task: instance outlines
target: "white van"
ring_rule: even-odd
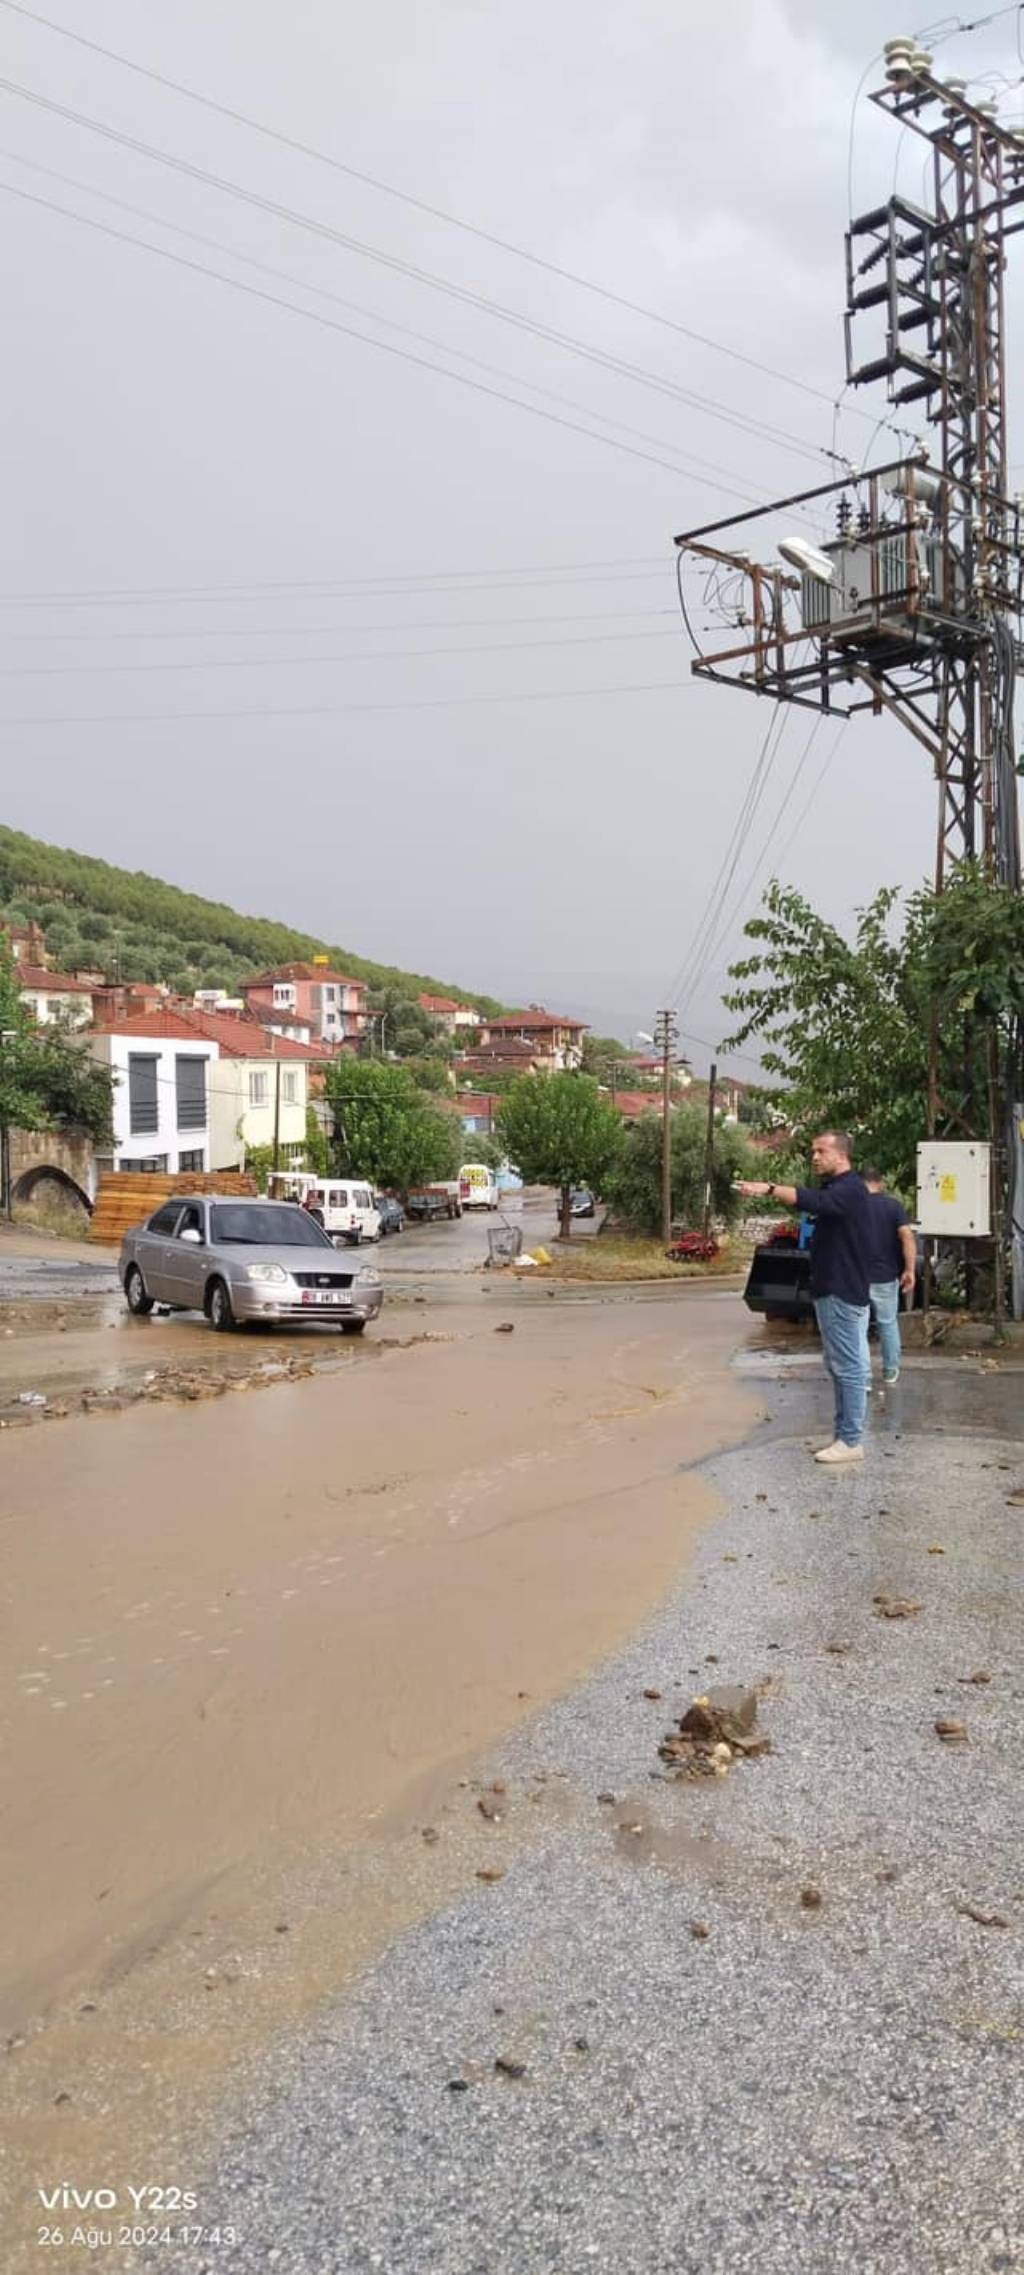
[[[496,1177],[492,1169],[485,1164],[469,1163],[462,1166],[459,1173],[459,1191],[462,1208],[483,1208],[494,1210],[498,1205],[498,1189]]]
[[[328,1178],[302,1180],[304,1187],[302,1205],[313,1213],[331,1238],[358,1245],[363,1241],[377,1241],[380,1235],[380,1215],[375,1205],[373,1192],[370,1185],[361,1181]]]

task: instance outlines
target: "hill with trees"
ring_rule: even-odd
[[[422,992],[456,997],[486,1012],[499,1011],[497,1000],[426,974],[412,973],[358,956],[348,948],[267,918],[249,916],[141,872],[133,872],[0,826],[0,920],[22,925],[34,920],[44,930],[48,953],[58,968],[99,970],[112,980],[164,982],[183,993],[217,985],[232,994],[244,977],[275,964],[325,954],[346,973],[379,990],[392,990],[405,999]]]

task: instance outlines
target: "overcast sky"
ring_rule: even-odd
[[[885,36],[909,28],[875,0],[638,0],[598,9],[579,0],[380,0],[371,10],[326,0],[32,0],[56,21],[386,184],[639,304],[641,315],[156,84],[0,6],[4,78],[135,141],[145,152],[12,93],[0,93],[6,347],[0,583],[7,761],[1,814],[11,824],[507,1000],[542,1000],[626,1037],[682,993],[686,1034],[719,1038],[724,970],[763,872],[776,864],[839,922],[882,881],[916,882],[930,866],[935,798],[924,753],[889,727],[861,720],[842,739],[793,713],[697,989],[690,950],[769,722],[753,698],[693,683],[675,601],[673,532],[825,478],[842,369],[843,235],[851,192],[856,209],[923,190],[919,149],[854,93]],[[1016,9],[938,46],[943,71],[1004,75],[1007,114],[1021,113]],[[889,454],[873,395],[839,416],[840,448]],[[643,371],[624,376],[578,352],[581,344]]]

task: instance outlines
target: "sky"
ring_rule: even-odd
[[[920,155],[867,100],[883,39],[906,28],[875,0],[632,0],[629,7],[386,0],[369,10],[329,0],[178,0],[159,11],[122,0],[32,0],[38,14],[208,98],[202,105],[0,3],[0,261],[7,326],[0,577],[0,709],[6,758],[0,814],[9,824],[508,1002],[542,1002],[628,1040],[673,1002],[696,1065],[729,1026],[719,998],[746,919],[775,867],[842,927],[881,883],[916,884],[930,868],[936,800],[925,754],[890,725],[863,718],[844,732],[788,714],[757,813],[723,896],[737,820],[770,722],[751,696],[694,681],[676,599],[674,533],[830,478],[834,444],[856,464],[888,452],[884,397],[842,390],[843,235],[849,212],[922,191]],[[943,70],[989,81],[1008,117],[1021,116],[1020,9],[1000,8],[969,34],[945,16],[934,51]],[[686,579],[695,622],[706,623],[700,580]],[[1021,330],[1011,276],[1011,349]]]

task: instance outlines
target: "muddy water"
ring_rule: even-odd
[[[211,2088],[239,2051],[334,1987],[383,1933],[476,1864],[472,1841],[422,1874],[421,1822],[459,1811],[459,1776],[476,1753],[627,1635],[678,1570],[705,1506],[705,1489],[681,1468],[755,1419],[755,1396],[728,1377],[726,1357],[743,1332],[739,1305],[674,1293],[663,1301],[517,1308],[513,1333],[495,1333],[496,1306],[445,1307],[438,1340],[254,1397],[126,1412],[7,1436],[0,1471],[5,1606],[0,1692],[5,1832],[0,1871],[2,2029],[17,2039],[3,2079],[9,2126],[30,2168],[173,2136],[185,2113],[185,2078]]]

